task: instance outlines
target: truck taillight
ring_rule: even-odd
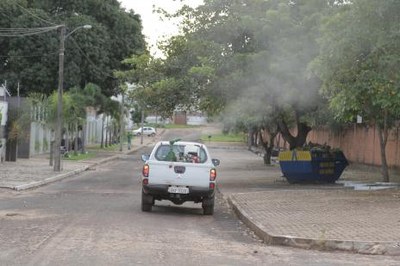
[[[142,171],[143,177],[148,177],[149,175],[149,165],[147,164],[146,163],[143,167]]]
[[[215,189],[215,185],[217,184],[214,183],[210,183],[209,186],[210,189]]]
[[[210,181],[215,181],[215,180],[217,176],[216,168],[215,170],[214,168],[210,170]]]

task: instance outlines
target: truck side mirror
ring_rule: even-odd
[[[149,160],[150,156],[151,155],[143,154],[142,154],[141,158],[143,162],[147,162],[145,161]]]
[[[220,165],[220,160],[218,159],[212,159],[212,162],[214,166],[216,166]]]

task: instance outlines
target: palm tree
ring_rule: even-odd
[[[83,124],[85,124],[86,120],[86,108],[88,104],[88,100],[86,96],[83,91],[76,87],[70,89],[70,91],[66,93],[69,94],[71,98],[71,102],[70,106],[69,111],[66,115],[65,118],[67,122],[73,130],[73,135],[75,135],[73,147],[74,147],[74,154],[77,155],[79,148],[79,127],[83,128]]]

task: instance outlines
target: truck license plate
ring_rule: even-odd
[[[182,187],[172,186],[168,188],[168,192],[171,193],[184,194],[188,194],[189,192],[189,188],[185,187]]]

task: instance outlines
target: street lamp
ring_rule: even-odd
[[[92,27],[92,25],[82,25],[84,26],[80,26],[76,28],[67,34],[64,39],[68,38],[68,37],[76,31],[83,28],[84,29],[91,29]]]
[[[59,72],[58,93],[57,116],[56,132],[55,139],[55,156],[54,171],[61,171],[61,153],[62,127],[62,122],[63,118],[62,111],[63,83],[64,77],[64,55],[65,45],[64,45],[66,38],[79,29],[90,29],[93,27],[90,25],[86,25],[80,26],[71,31],[70,33],[66,34],[66,25],[61,25],[57,28],[60,28],[60,37],[59,60]]]

